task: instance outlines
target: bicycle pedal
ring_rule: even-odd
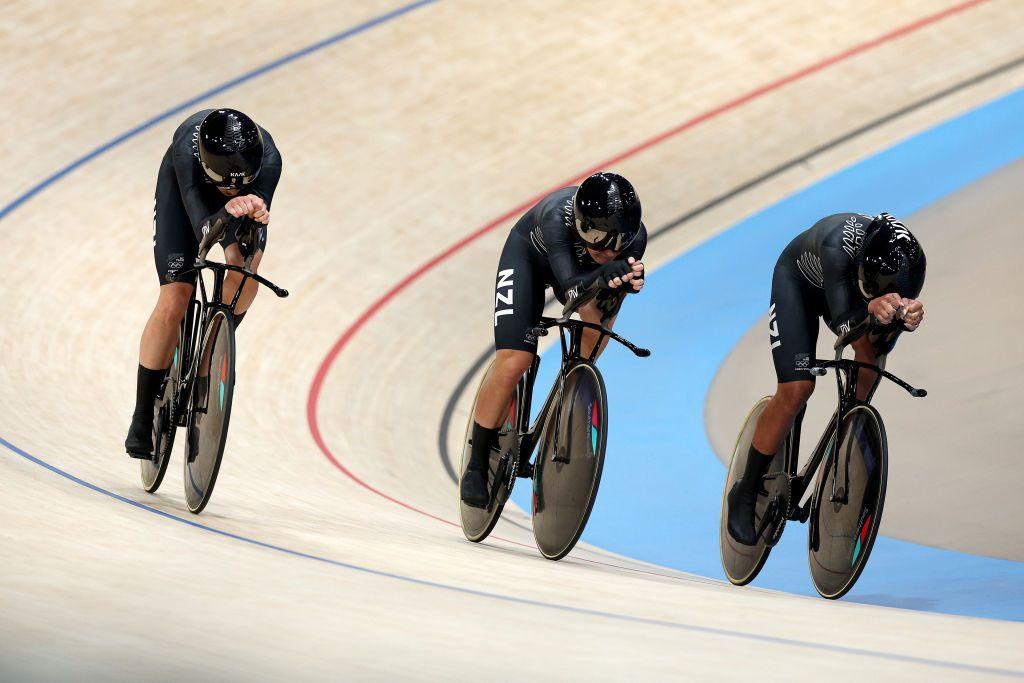
[[[517,477],[521,478],[525,478],[532,479],[534,475],[534,466],[528,462],[524,462],[520,464],[517,474]]]

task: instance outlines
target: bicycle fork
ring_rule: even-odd
[[[569,450],[566,444],[561,440],[561,416],[563,407],[565,372],[560,373],[559,384],[556,397],[555,412],[553,418],[555,421],[552,448],[552,462],[567,464],[570,460]]]

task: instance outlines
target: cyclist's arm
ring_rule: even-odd
[[[574,243],[563,226],[553,224],[542,226],[544,241],[547,247],[548,261],[557,284],[556,291],[569,293],[575,289],[579,292],[587,288],[594,280],[593,274],[580,269],[575,259],[574,248]]]
[[[638,234],[632,243],[620,254],[619,259],[626,260],[631,257],[641,262],[645,253],[648,239],[648,234],[645,226],[641,224]]]
[[[566,298],[570,299],[605,277],[606,270],[616,264],[623,269],[623,274],[629,270],[623,257],[612,262],[589,270],[583,270],[577,264],[574,253],[575,245],[565,230],[557,228],[553,230],[544,229],[544,236],[547,247],[549,263],[557,284],[557,291],[566,292]],[[603,283],[601,288],[608,288]]]
[[[199,227],[198,236],[200,241],[198,257],[202,261],[212,246],[220,241],[229,229],[235,230],[246,217],[236,218],[228,213],[224,207],[203,221]]]
[[[830,328],[836,335],[841,337],[860,327],[868,317],[867,304],[860,295],[856,280],[856,272],[851,258],[839,248],[824,247],[821,254],[823,286],[831,319]]]
[[[266,148],[260,173],[252,185],[244,194],[253,194],[262,198],[269,212],[274,194],[282,172],[282,157],[271,139],[267,133],[265,139]]]
[[[190,151],[175,145],[172,154],[172,160],[183,204],[197,239],[202,240],[203,236],[202,226],[218,214],[210,214],[209,210],[200,193],[203,178],[194,157]]]
[[[897,340],[904,330],[903,324],[902,320],[895,320],[888,325],[884,325],[872,324],[867,334],[867,340],[872,346],[879,357],[883,357],[890,353],[894,347]]]

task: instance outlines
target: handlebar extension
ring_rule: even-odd
[[[549,329],[553,327],[568,327],[572,326],[582,328],[591,329],[602,333],[609,338],[623,345],[638,357],[649,357],[652,352],[648,349],[639,347],[604,326],[594,323],[562,317],[557,319],[549,318],[542,318],[540,325],[531,329],[530,333],[537,337],[547,336]]]
[[[829,367],[851,371],[855,369],[866,369],[874,371],[884,378],[889,380],[909,393],[912,397],[919,398],[927,396],[927,391],[912,386],[898,377],[884,370],[878,366],[849,359],[841,359],[829,361],[817,360],[815,366],[808,368],[811,374],[817,376],[825,376]]]
[[[269,288],[277,297],[284,298],[289,296],[288,290],[280,287],[256,273],[246,268],[223,263],[206,261],[201,259],[197,259],[194,265],[196,272],[203,269],[220,270],[228,270],[238,272]]]

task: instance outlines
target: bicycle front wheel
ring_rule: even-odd
[[[813,583],[819,594],[828,599],[839,599],[852,588],[865,567],[880,525],[887,483],[887,442],[883,423],[877,410],[868,405],[858,405],[844,415],[838,441],[840,447],[831,451],[820,470],[811,512],[809,532],[809,564]]]
[[[235,338],[233,317],[225,311],[216,311],[207,324],[200,353],[197,374],[191,396],[187,423],[184,471],[184,486],[188,508],[193,513],[200,513],[209,502],[218,476],[227,436],[232,403],[235,374]]]
[[[606,448],[608,411],[604,381],[595,366],[582,361],[570,369],[565,378],[560,404],[554,407],[546,422],[535,467],[533,505],[533,531],[538,548],[545,558],[555,560],[563,558],[573,549],[583,532],[596,499],[603,469]]]

